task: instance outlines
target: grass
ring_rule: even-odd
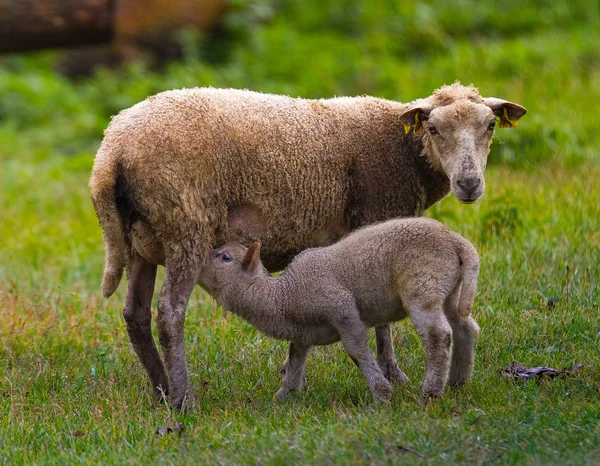
[[[227,35],[220,59],[208,55],[212,40],[189,34],[183,38],[188,57],[158,73],[134,66],[117,73],[101,70],[90,78],[70,83],[52,71],[56,53],[9,57],[0,62],[0,225],[0,464],[517,464],[598,464],[600,460],[600,189],[599,138],[600,61],[596,15],[576,12],[597,12],[597,2],[525,2],[520,15],[511,10],[497,16],[487,2],[433,2],[431,10],[415,2],[359,4],[307,1],[301,9],[296,2],[282,1],[241,5],[228,18]],[[146,378],[129,344],[121,312],[126,283],[113,299],[102,300],[99,289],[103,263],[102,237],[86,189],[95,149],[111,114],[163,89],[195,85],[233,86],[312,97],[367,93],[400,100],[415,99],[454,79],[477,84],[485,95],[497,95],[525,105],[530,110],[516,130],[498,130],[486,175],[487,193],[479,203],[465,207],[450,196],[428,212],[473,241],[483,259],[474,315],[482,329],[472,383],[429,403],[419,396],[424,369],[423,344],[407,321],[394,326],[399,362],[413,383],[396,388],[391,406],[375,406],[363,378],[338,345],[315,349],[308,363],[309,390],[281,403],[271,398],[279,386],[278,366],[285,358],[285,344],[263,337],[242,321],[220,310],[199,288],[193,293],[186,324],[188,366],[198,406],[185,414],[153,402]],[[537,382],[508,381],[497,372],[515,359],[527,366],[568,367],[581,362],[584,368],[575,376]],[[182,423],[183,431],[159,436],[156,429]],[[412,32],[403,42],[393,35],[399,31]],[[314,66],[297,66],[309,56]],[[533,14],[552,6],[552,14]]]
[[[123,294],[104,302],[98,297],[97,286],[78,293],[75,272],[66,273],[74,286],[21,294],[18,284],[2,284],[0,295],[2,313],[0,367],[0,462],[58,464],[84,462],[111,464],[163,463],[318,464],[421,462],[432,464],[455,462],[506,464],[525,462],[541,463],[595,464],[599,459],[600,325],[597,318],[598,300],[600,208],[598,187],[585,182],[600,175],[597,167],[568,171],[549,165],[532,172],[494,166],[487,174],[489,192],[480,203],[467,207],[448,197],[431,214],[473,239],[483,258],[475,316],[482,328],[472,385],[447,393],[444,399],[427,404],[420,398],[419,385],[424,373],[424,354],[421,342],[408,322],[395,325],[400,364],[413,383],[396,389],[391,406],[374,406],[365,382],[338,345],[316,349],[308,363],[309,391],[284,402],[273,403],[272,396],[280,383],[276,370],[285,357],[285,344],[263,337],[239,319],[215,309],[214,303],[198,289],[189,306],[186,335],[191,380],[198,399],[197,409],[188,413],[172,412],[152,401],[144,373],[130,348],[120,311]],[[559,368],[584,363],[582,373],[570,378],[521,383],[504,380],[497,371],[514,360],[529,366],[546,365]],[[179,421],[185,425],[183,433],[160,436],[154,431]],[[101,258],[95,258],[96,268],[88,272],[100,280]],[[400,446],[408,447],[425,456],[402,452]],[[552,309],[546,304],[552,296],[559,300]]]

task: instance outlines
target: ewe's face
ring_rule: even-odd
[[[496,122],[496,117],[488,106],[463,100],[450,105],[433,109],[423,123],[425,151],[434,167],[443,171],[449,179],[451,189],[459,201],[466,203],[473,203],[482,196],[485,190],[485,184],[484,173]]]
[[[501,128],[515,128],[519,120],[527,111],[524,107],[511,102],[493,97],[483,98],[479,102],[463,98],[442,106],[437,102],[435,93],[431,98],[416,101],[399,116],[406,133],[412,131],[416,134],[423,131],[422,139],[425,155],[433,168],[445,174],[450,181],[451,190],[462,203],[473,203],[483,195],[485,188],[484,172],[497,117]]]

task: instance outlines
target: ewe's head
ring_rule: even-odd
[[[449,86],[443,86],[430,97],[413,102],[408,109],[400,117],[407,133],[412,130],[415,134],[423,131],[424,154],[433,168],[445,174],[450,181],[451,190],[462,203],[473,203],[484,194],[485,186],[484,173],[497,118],[501,128],[516,127],[520,118],[526,113],[526,109],[514,103],[495,98],[482,98],[475,87],[456,84]]]
[[[243,286],[251,284],[259,275],[269,275],[260,260],[260,249],[261,243],[256,241],[248,248],[239,243],[232,242],[211,251],[208,262],[203,268],[200,274],[200,282],[207,291],[213,295],[216,295],[226,287],[231,286]]]

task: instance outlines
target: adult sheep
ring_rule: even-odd
[[[262,260],[269,272],[283,269],[302,249],[329,244],[358,227],[400,216],[417,216],[452,191],[461,202],[473,203],[485,192],[483,174],[497,117],[501,127],[514,127],[527,110],[516,104],[496,98],[482,98],[475,87],[456,84],[439,88],[431,96],[406,104],[370,97],[309,100],[230,89],[199,88],[169,91],[157,94],[119,113],[109,125],[97,154],[90,181],[91,196],[104,234],[106,260],[102,287],[105,298],[114,293],[127,266],[128,292],[123,312],[132,345],[149,376],[156,395],[167,393],[170,404],[177,406],[191,400],[184,348],[184,325],[187,302],[212,247],[232,240],[247,244],[254,239],[262,240]],[[407,380],[395,360],[389,326],[376,327],[378,360],[385,375],[392,380]],[[165,364],[160,357],[151,332],[151,304],[158,264],[165,266],[165,279],[159,294],[157,326]]]

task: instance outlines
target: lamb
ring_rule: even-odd
[[[156,396],[165,393],[174,407],[192,401],[185,358],[183,331],[187,302],[212,248],[234,240],[249,246],[255,238],[262,241],[262,260],[269,272],[283,269],[297,253],[309,247],[326,246],[359,227],[396,217],[417,216],[452,191],[461,202],[472,203],[483,195],[485,184],[483,176],[496,118],[502,127],[514,126],[527,110],[516,104],[496,98],[482,98],[475,87],[456,84],[439,88],[430,96],[407,104],[371,97],[346,97],[311,100],[229,89],[200,88],[168,91],[152,96],[114,117],[99,148],[90,179],[90,194],[104,234],[106,257],[102,288],[105,298],[114,294],[126,266],[129,283],[123,313],[131,343],[149,376]],[[378,360],[387,378],[396,381],[405,380],[394,356],[389,325],[376,327]],[[164,360],[160,357],[151,332],[151,304],[158,264],[165,266],[165,279],[159,294],[157,324]]]
[[[479,265],[477,252],[470,242],[433,219],[413,218],[392,220],[360,229],[331,246],[306,250],[294,259],[281,275],[272,278],[260,262],[260,242],[253,243],[248,249],[238,243],[229,243],[212,251],[208,264],[201,270],[200,281],[223,308],[241,316],[258,329],[272,337],[290,341],[288,359],[284,365],[285,379],[276,396],[284,397],[294,390],[300,391],[306,386],[305,375],[306,359],[311,346],[329,344],[341,340],[346,351],[364,375],[376,401],[390,401],[392,387],[367,347],[367,328],[400,320],[408,316],[425,342],[427,356],[426,373],[422,388],[424,395],[441,397],[448,381],[452,384],[460,384],[470,380],[473,370],[475,348],[479,327],[470,314],[475,294]]]

